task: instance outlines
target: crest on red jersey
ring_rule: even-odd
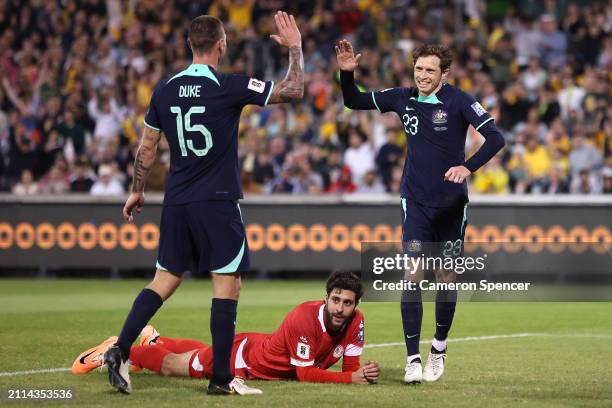
[[[308,360],[309,358],[310,346],[306,344],[302,343],[298,343],[297,346],[297,351],[296,353],[298,357]]]
[[[339,345],[334,349],[333,353],[333,357],[336,358],[338,358],[342,356],[344,352],[344,350],[343,346]]]

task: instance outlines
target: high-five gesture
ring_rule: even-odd
[[[302,41],[300,32],[293,16],[279,10],[274,16],[277,29],[279,34],[269,36],[279,44],[289,48],[294,47],[301,47]]]
[[[304,92],[304,70],[303,57],[301,45],[301,35],[293,16],[279,10],[274,17],[278,31],[278,35],[271,35],[271,38],[281,45],[289,48],[289,65],[286,77],[274,87],[268,101],[269,104],[284,103],[289,101],[302,99]]]
[[[341,71],[353,71],[357,68],[358,64],[361,54],[354,55],[352,44],[347,40],[340,40],[335,47],[337,58],[338,65]]]

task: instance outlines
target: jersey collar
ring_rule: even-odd
[[[319,307],[318,319],[321,325],[322,331],[325,333],[327,331],[325,326],[324,319],[324,313],[325,303],[324,303]]]
[[[426,96],[419,95],[417,89],[416,96],[417,97],[414,96],[409,99],[414,100],[418,102],[432,104],[436,105],[437,104],[443,104],[443,103],[438,97],[438,95],[442,93],[446,88],[447,84],[443,84],[441,88],[439,89],[437,93],[434,93],[430,95]]]
[[[177,78],[182,76],[186,76],[205,77],[211,80],[220,86],[220,84],[213,71],[208,65],[202,64],[191,64],[191,65],[171,78],[168,83]]]

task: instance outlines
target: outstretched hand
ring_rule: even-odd
[[[275,21],[278,32],[278,36],[274,34],[270,36],[273,39],[279,44],[289,48],[296,46],[300,48],[302,44],[301,35],[294,18],[293,15],[287,14],[286,12],[278,11],[274,16]]]
[[[335,47],[336,55],[339,68],[343,71],[353,71],[357,68],[358,64],[361,54],[354,55],[352,44],[347,40],[340,40]]]

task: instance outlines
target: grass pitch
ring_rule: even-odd
[[[107,383],[106,372],[95,371],[85,376],[73,376],[69,371],[23,374],[18,372],[69,367],[79,353],[118,332],[135,296],[146,282],[141,280],[0,280],[0,405],[20,407],[30,406],[143,407],[220,406],[243,407],[408,407],[448,406],[459,407],[523,406],[544,407],[573,406],[601,407],[612,406],[612,303],[459,303],[450,337],[459,341],[449,344],[447,371],[438,383],[407,386],[402,383],[405,354],[402,338],[399,305],[389,303],[365,303],[360,306],[366,317],[366,347],[363,358],[380,361],[382,372],[379,384],[370,386],[296,383],[292,382],[253,382],[265,395],[249,397],[208,397],[204,392],[205,384],[199,380],[184,378],[165,378],[152,373],[137,373],[132,376],[134,393],[129,396],[118,394]],[[323,298],[323,282],[285,281],[245,281],[238,313],[237,331],[269,332],[275,329],[289,310],[302,301]],[[162,334],[173,337],[193,337],[210,343],[209,329],[210,285],[208,281],[187,281],[163,307],[152,321]],[[74,400],[37,402],[6,400],[7,389],[73,389]],[[433,304],[425,303],[422,339],[430,339],[434,331]],[[430,345],[422,344],[421,352],[425,359]],[[521,337],[494,337],[526,333]]]

